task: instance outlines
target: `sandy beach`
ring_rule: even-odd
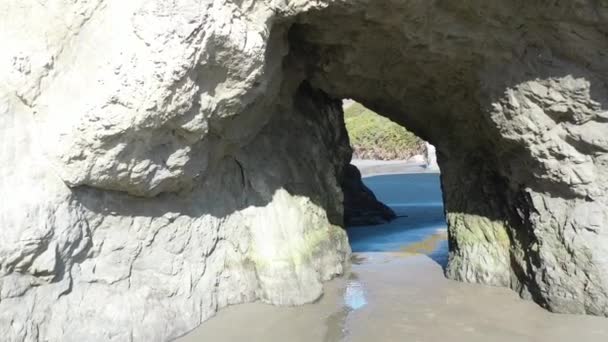
[[[270,342],[299,341],[426,341],[484,342],[493,341],[567,342],[572,341],[598,342],[608,340],[608,329],[605,318],[585,316],[551,314],[531,302],[521,300],[515,293],[507,289],[460,283],[444,279],[441,266],[426,256],[407,252],[381,253],[357,253],[353,255],[353,266],[349,274],[328,283],[325,294],[318,302],[300,307],[279,308],[259,303],[246,304],[227,308],[193,332],[178,341],[187,342],[218,341],[266,341]]]
[[[379,198],[393,208],[400,217],[385,226],[349,228],[349,237],[353,251],[351,268],[345,275],[326,284],[324,296],[314,303],[298,307],[276,307],[260,303],[253,303],[229,307],[191,333],[177,340],[181,342],[223,341],[405,341],[436,342],[449,340],[455,342],[521,341],[540,342],[580,341],[591,342],[608,341],[608,320],[600,317],[552,314],[532,302],[520,299],[516,293],[508,289],[461,283],[445,279],[442,268],[447,261],[446,229],[437,173],[397,173],[421,167],[405,163],[370,164],[361,166],[367,184]]]
[[[363,177],[368,177],[381,175],[394,174],[428,173],[438,173],[440,170],[426,168],[426,164],[422,163],[405,160],[392,160],[388,161],[359,159],[354,159],[350,162],[360,170]]]

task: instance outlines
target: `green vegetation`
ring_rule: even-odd
[[[418,154],[424,154],[425,150],[425,142],[403,127],[355,102],[351,105],[345,108],[345,121],[351,144],[353,151],[353,158],[366,159],[392,160],[399,159],[407,159]]]

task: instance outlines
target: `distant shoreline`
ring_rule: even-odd
[[[382,175],[393,174],[416,173],[440,173],[439,169],[432,169],[426,168],[426,164],[422,163],[405,160],[392,160],[388,161],[380,160],[354,159],[350,162],[359,169],[363,178],[368,177]]]

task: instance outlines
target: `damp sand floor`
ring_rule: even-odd
[[[352,267],[345,275],[326,284],[324,296],[315,303],[297,307],[277,307],[260,303],[243,304],[223,309],[214,317],[189,334],[177,340],[181,342],[225,341],[262,341],[266,342],[301,341],[360,341],[457,342],[530,341],[538,342],[551,341],[608,342],[608,318],[577,315],[551,314],[532,302],[521,300],[512,290],[451,281],[444,277],[442,268],[447,261],[447,244],[438,174],[399,174],[368,177],[364,181],[386,203],[393,207],[401,217],[387,225],[371,227],[358,227],[349,229],[349,236],[353,250]]]

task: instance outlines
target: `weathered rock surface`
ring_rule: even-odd
[[[314,300],[322,293],[322,282],[342,272],[350,250],[342,226],[341,176],[350,156],[339,99],[351,98],[407,127],[437,147],[449,227],[451,255],[447,275],[454,279],[510,287],[553,311],[608,315],[608,58],[608,4],[605,0],[560,2],[471,0],[446,2],[388,0],[260,1],[161,0],[111,1],[0,1],[2,55],[0,61],[0,328],[6,341],[164,341],[189,331],[223,306],[258,299],[277,304],[298,304]]]

